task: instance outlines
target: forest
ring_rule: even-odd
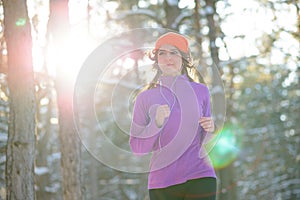
[[[212,114],[219,130],[206,145],[217,175],[217,200],[293,200],[300,199],[300,22],[300,2],[295,0],[73,0],[0,0],[0,199],[86,200],[148,200],[147,179],[147,161],[132,155],[128,141],[135,93],[153,79],[152,62],[147,56],[158,36],[168,31],[180,32],[188,38],[195,64],[211,94]]]

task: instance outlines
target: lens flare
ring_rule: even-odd
[[[220,169],[224,168],[232,163],[238,156],[240,152],[242,145],[242,141],[243,131],[239,126],[230,124],[232,125],[225,125],[223,129],[219,132],[217,136],[212,139],[212,140],[206,145],[211,146],[211,151],[209,152],[209,156],[212,162],[215,169]]]
[[[20,18],[16,21],[15,25],[16,23],[16,26],[24,26],[26,23],[26,19],[24,18]]]

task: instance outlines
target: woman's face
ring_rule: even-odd
[[[163,45],[162,45],[158,51],[157,57],[159,69],[160,68],[162,72],[163,77],[164,76],[174,76],[179,75],[181,74],[182,64],[182,57],[180,51],[174,46],[167,44]]]

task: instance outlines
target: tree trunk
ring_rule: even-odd
[[[194,13],[194,23],[196,35],[196,40],[199,46],[199,52],[198,54],[199,58],[200,66],[205,66],[205,62],[204,64],[205,59],[203,57],[203,52],[202,41],[203,43],[202,37],[203,37],[201,33],[201,29],[200,16],[199,12],[200,8],[200,2],[198,0],[194,0],[195,4]]]
[[[46,94],[47,98],[49,98],[49,102],[47,106],[47,112],[45,117],[46,117],[45,121],[48,122],[41,130],[37,129],[37,134],[39,139],[37,139],[36,146],[37,151],[36,156],[35,164],[36,168],[41,167],[52,168],[47,173],[41,174],[36,174],[35,178],[36,186],[37,184],[36,191],[36,198],[39,199],[55,199],[56,195],[59,195],[58,192],[53,193],[46,190],[47,187],[52,184],[51,182],[51,178],[52,174],[51,172],[53,168],[52,166],[49,166],[48,158],[52,153],[50,149],[49,151],[49,143],[53,144],[51,136],[56,131],[53,129],[53,125],[50,122],[50,120],[53,115],[53,108],[57,106],[53,103],[52,95],[50,94]],[[41,112],[39,112],[41,104],[40,103],[40,99],[37,98],[37,111],[37,122],[42,121],[43,119]],[[39,134],[43,135],[42,138]],[[41,97],[42,98],[45,96]]]
[[[222,87],[222,80],[220,76],[222,74],[222,70],[219,66],[220,61],[219,58],[219,50],[216,44],[217,34],[217,30],[220,30],[220,27],[217,27],[216,23],[214,18],[216,14],[216,4],[215,6],[216,1],[212,0],[205,0],[207,13],[206,14],[207,22],[208,20],[209,32],[210,51],[212,62],[216,65],[212,67],[212,84],[213,88]],[[219,171],[220,181],[219,191],[221,191],[219,194],[219,199],[229,200],[236,200],[236,192],[235,185],[232,184],[235,179],[235,175],[234,170],[232,165],[231,165]],[[226,112],[225,100],[224,98],[225,94],[222,91],[212,94],[213,100],[213,113],[217,115],[216,119],[217,126],[221,126],[225,119],[224,115]],[[232,113],[228,109],[227,112]]]
[[[10,94],[10,110],[6,156],[6,175],[7,199],[35,199],[34,184],[34,171],[35,149],[35,110],[36,112],[32,57],[32,45],[31,30],[27,11],[26,0],[3,0],[4,10],[5,40],[6,39],[8,55],[8,82]]]
[[[217,28],[215,22],[214,16],[216,15],[216,7],[215,5],[216,1],[214,0],[205,0],[206,6],[206,17],[208,22],[209,32],[208,37],[209,35],[210,45],[210,53],[214,63],[219,67],[220,60],[219,59],[219,52],[217,45],[216,47],[217,32]]]
[[[77,135],[73,122],[73,114],[71,102],[72,96],[64,87],[61,82],[57,87],[58,104],[59,114],[59,137],[61,153],[61,163],[63,183],[63,196],[65,200],[78,200],[82,199],[81,188],[81,182],[80,153],[80,142]]]
[[[167,0],[165,0],[163,3],[164,10],[166,15],[165,17],[166,21],[165,28],[169,29],[173,29],[176,28],[172,26],[175,21],[175,20],[178,16],[180,13],[180,8],[179,10],[177,3],[176,5],[174,4],[169,4]]]
[[[65,77],[62,69],[66,67],[66,63],[61,60],[57,60],[56,81],[57,98],[59,119],[59,137],[61,152],[61,160],[63,192],[63,198],[67,200],[73,200],[82,199],[81,186],[81,181],[80,174],[81,176],[80,155],[81,151],[80,146],[80,142],[74,124],[72,100],[73,96],[73,88]],[[48,30],[52,36],[57,55],[61,58],[65,57],[66,53],[64,51],[69,34],[70,28],[68,13],[68,0],[50,0],[50,12]]]

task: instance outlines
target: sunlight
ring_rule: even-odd
[[[193,9],[195,6],[195,1],[193,0],[186,0],[182,1],[179,1],[178,6],[179,8],[183,9],[184,8]]]
[[[50,123],[53,124],[58,124],[58,118],[54,117],[53,117],[51,118],[50,119]]]
[[[259,54],[259,50],[257,48],[257,42],[262,34],[266,34],[271,35],[277,28],[282,26],[289,30],[296,32],[297,16],[296,8],[292,4],[284,6],[280,9],[274,12],[270,9],[268,9],[261,7],[259,2],[255,1],[248,1],[230,0],[229,2],[231,6],[232,12],[236,14],[230,15],[221,11],[225,8],[225,3],[221,1],[217,3],[217,10],[220,15],[224,20],[222,24],[222,29],[226,36],[224,40],[228,49],[229,54],[232,59],[238,59],[242,57],[246,57]],[[291,39],[286,39],[282,38],[283,42],[285,46],[291,46],[296,43]],[[276,60],[275,64],[277,64],[278,55],[273,55],[272,59]],[[221,58],[228,59],[229,57],[225,55],[222,55],[223,51],[221,51]],[[278,26],[274,26],[274,21],[275,23]],[[279,58],[284,56],[282,54]],[[224,54],[228,53],[224,51]]]
[[[47,62],[48,60],[49,72],[55,74],[60,73],[64,75],[65,81],[74,84],[79,71],[82,64],[87,55],[91,52],[92,48],[91,44],[88,40],[88,30],[85,19],[87,16],[86,10],[84,5],[86,5],[88,1],[69,1],[69,13],[71,28],[70,34],[64,43],[54,46],[49,47]]]
[[[47,25],[49,14],[49,4],[39,5],[39,10],[30,9],[30,16],[32,17],[36,14],[38,17],[37,31],[33,29],[33,63],[35,72],[40,72],[46,70],[46,73],[51,77],[57,77],[58,73],[63,74],[64,80],[68,85],[73,85],[82,64],[84,60],[96,45],[88,39],[88,28],[86,22],[86,10],[83,4],[88,2],[80,1],[69,1],[69,12],[71,28],[69,36],[60,35],[67,38],[63,42],[53,45],[53,38],[46,38],[47,30]]]
[[[123,63],[123,68],[129,70],[133,68],[135,64],[135,60],[129,57],[130,58],[126,58]]]
[[[82,64],[87,55],[91,52],[92,46],[89,42],[87,38],[87,33],[85,33],[84,29],[77,28],[73,28],[70,35],[69,39],[65,43],[58,46],[49,45],[48,49],[48,53],[46,57],[47,61],[47,65],[49,74],[56,77],[57,73],[63,74],[67,82],[74,83],[79,71]]]
[[[111,13],[115,12],[116,8],[117,9],[119,5],[119,3],[111,1],[110,3],[109,1],[104,3],[104,7],[107,11]]]

